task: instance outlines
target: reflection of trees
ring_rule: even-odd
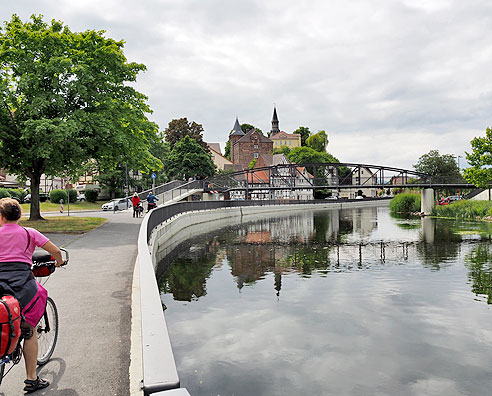
[[[210,275],[215,262],[215,254],[201,250],[200,254],[196,254],[189,258],[176,258],[172,264],[164,274],[159,278],[158,282],[161,293],[172,293],[175,300],[182,301],[190,301],[206,295],[206,280]]]
[[[432,270],[440,270],[442,264],[449,260],[455,259],[460,248],[461,238],[460,236],[453,232],[453,223],[450,222],[434,221],[432,226],[434,227],[434,238],[433,243],[427,243],[423,241],[417,244],[417,251],[422,261],[424,266],[428,267]]]
[[[289,247],[285,261],[289,267],[296,270],[304,275],[309,275],[316,270],[327,270],[330,266],[330,259],[329,255],[330,249],[328,245],[316,244],[317,245],[310,244],[312,245],[295,245]]]
[[[492,305],[492,253],[490,252],[488,244],[479,244],[471,250],[465,257],[465,266],[469,269],[468,278],[473,282],[472,291],[476,294],[487,295],[487,303]]]

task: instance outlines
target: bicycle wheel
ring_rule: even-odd
[[[56,345],[58,334],[58,327],[59,325],[57,308],[52,298],[48,297],[45,313],[36,327],[36,331],[38,339],[38,354],[37,365],[43,365],[47,363],[53,354]]]
[[[5,364],[1,364],[0,367],[0,384],[1,384],[3,379],[5,368]]]

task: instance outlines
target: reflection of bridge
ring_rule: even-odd
[[[281,164],[219,175],[209,180],[205,187],[205,191],[217,191],[222,192],[237,191],[274,190],[297,189],[346,189],[377,188],[381,189],[394,188],[474,188],[475,186],[456,179],[452,180],[440,178],[433,180],[430,176],[420,172],[404,169],[384,166],[352,163],[308,163],[304,164]]]

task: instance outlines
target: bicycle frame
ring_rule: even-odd
[[[53,323],[52,324],[48,312],[48,308],[53,315],[56,321],[54,331],[53,339],[50,343],[49,348],[41,358],[38,356],[38,365],[44,365],[50,358],[56,345],[58,328],[58,315],[55,303],[49,296],[48,299],[47,304],[41,320],[35,328],[32,336],[40,338],[40,334],[47,334],[51,332]],[[4,376],[7,375],[14,365],[18,364],[21,360],[22,354],[22,347],[25,337],[21,328],[21,334],[16,347],[14,351],[0,360],[0,385]],[[36,268],[46,267],[45,268],[53,267],[53,269],[44,274],[37,277],[45,277],[49,279],[49,276],[55,271],[55,262],[49,253],[45,254],[39,254],[33,255],[33,274]],[[65,254],[65,261],[63,265],[68,264],[69,258],[69,254],[66,249],[60,248]],[[12,363],[12,367],[10,367],[8,371],[4,375],[5,367],[8,363]],[[41,322],[44,327],[41,327]]]

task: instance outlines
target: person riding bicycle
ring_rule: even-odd
[[[2,198],[0,202],[0,263],[0,289],[3,293],[15,296],[20,304],[25,320],[22,326],[24,337],[23,353],[25,361],[26,377],[24,390],[28,393],[50,386],[47,380],[39,378],[36,373],[38,349],[38,340],[35,329],[43,314],[47,299],[47,291],[35,279],[31,271],[32,255],[37,245],[50,253],[56,261],[55,266],[60,266],[64,262],[60,249],[45,236],[33,228],[25,228],[17,224],[22,214],[21,206],[16,200],[9,198]]]
[[[148,204],[148,210],[150,210],[156,207],[156,201],[158,201],[158,198],[151,192],[147,195],[146,199]]]
[[[133,208],[133,217],[138,217],[138,212],[137,214],[138,206],[140,203],[140,198],[137,193],[135,191],[131,199]]]

